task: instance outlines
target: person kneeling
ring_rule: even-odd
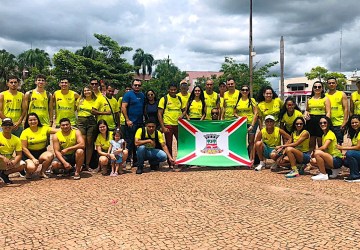
[[[174,164],[175,160],[172,157],[165,143],[163,136],[160,131],[156,130],[156,123],[153,118],[149,118],[146,122],[145,128],[140,128],[136,131],[135,138],[135,144],[137,148],[138,167],[136,173],[137,174],[143,174],[144,161],[147,160],[149,161],[151,169],[154,170],[159,170],[159,163],[167,160],[168,157],[170,163]]]
[[[53,145],[55,156],[56,156],[52,163],[52,169],[54,173],[60,169],[64,169],[68,171],[72,169],[74,164],[76,164],[74,179],[79,181],[80,177],[81,168],[84,162],[84,153],[85,143],[80,131],[72,128],[70,122],[69,118],[62,118],[60,121],[60,128],[61,130],[56,133],[53,138]]]

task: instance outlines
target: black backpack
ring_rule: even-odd
[[[158,149],[162,149],[162,147],[159,141],[158,135],[158,131],[156,129],[155,132],[155,148]],[[146,138],[145,139],[145,132],[146,128],[144,127],[142,127],[142,129],[141,140],[145,140]],[[146,131],[149,138],[146,139],[148,139],[154,140],[150,137],[150,136],[148,132],[149,131]]]

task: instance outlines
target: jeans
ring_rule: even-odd
[[[142,145],[138,147],[137,150],[136,155],[137,153],[138,166],[139,168],[143,168],[145,159],[146,160],[148,160],[150,165],[157,165],[161,162],[166,161],[167,157],[166,153],[162,150],[153,148],[146,148],[145,145]]]
[[[333,126],[332,132],[333,131],[336,137],[337,141],[337,142],[340,146],[343,142],[344,134],[344,130],[341,130],[340,127],[342,126]]]
[[[356,150],[348,150],[345,155],[346,157],[345,156],[344,166],[348,167],[350,170],[350,176],[353,177],[360,177],[359,167],[360,161],[360,151]]]
[[[131,162],[131,156],[133,160],[133,165],[137,160],[136,151],[134,142],[135,138],[134,139],[137,129],[142,127],[144,125],[142,124],[133,124],[132,128],[126,125],[125,128],[125,140],[127,144],[128,151],[128,155],[127,162]]]

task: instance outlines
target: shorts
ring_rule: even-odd
[[[68,162],[70,165],[74,166],[76,162],[75,159],[76,161],[75,157],[75,153],[71,154],[63,155],[63,157],[67,163]],[[60,160],[56,157],[55,157],[53,161],[55,162],[56,161],[62,164]]]
[[[40,158],[41,154],[47,151],[47,150],[45,147],[44,149],[38,150],[29,150],[30,152],[34,157],[34,158],[38,160]],[[22,160],[25,161],[29,159],[31,159],[27,157],[23,151],[22,158]]]
[[[310,115],[310,120],[307,120],[306,123],[306,130],[309,132],[310,136],[321,137],[322,137],[323,133],[319,125],[320,118],[324,115]]]
[[[258,122],[256,122],[251,131],[248,132],[248,134],[252,134],[255,135],[258,128]],[[249,128],[251,125],[252,124],[247,124],[247,128]]]
[[[270,159],[270,155],[273,150],[275,150],[275,147],[269,147],[268,145],[264,144],[264,148],[263,153],[265,158]]]
[[[340,146],[343,142],[344,136],[344,130],[339,129],[342,127],[340,126],[333,126],[332,130],[334,133],[337,139],[337,142]]]
[[[343,162],[342,158],[337,157],[333,157],[333,165],[334,169],[338,169],[342,167],[343,163]]]
[[[116,160],[111,160],[111,162],[120,163],[122,163],[122,156],[124,155],[120,154],[119,155],[115,155]]]
[[[82,135],[89,136],[94,136],[96,128],[97,122],[96,124],[96,120],[94,116],[89,116],[87,117],[78,117],[77,124],[77,126],[80,131]]]
[[[311,158],[310,153],[306,152],[303,152],[303,161],[299,164],[308,164],[309,163]]]

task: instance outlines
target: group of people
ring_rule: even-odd
[[[256,99],[250,98],[249,86],[244,85],[238,90],[234,79],[230,77],[219,85],[219,93],[214,92],[214,81],[206,80],[204,91],[200,86],[195,86],[190,93],[187,81],[168,84],[168,94],[158,99],[154,90],[149,90],[145,93],[141,92],[142,82],[136,78],[126,89],[123,96],[116,100],[114,85],[101,83],[98,79],[92,78],[89,85],[84,87],[80,94],[70,90],[70,83],[66,77],[60,79],[59,84],[60,89],[51,94],[45,90],[46,80],[45,75],[38,75],[35,79],[36,88],[25,93],[18,92],[19,80],[16,76],[10,76],[7,81],[8,90],[0,93],[0,117],[2,121],[0,137],[0,178],[6,183],[12,183],[7,175],[19,171],[26,179],[31,179],[34,172],[40,167],[40,177],[48,178],[47,171],[57,174],[69,175],[72,171],[75,179],[80,179],[81,170],[101,171],[103,175],[117,176],[125,169],[136,167],[136,174],[142,174],[144,170],[144,161],[148,161],[152,170],[158,170],[160,162],[167,161],[171,169],[175,164],[175,156],[173,150],[173,138],[178,139],[178,119],[203,120],[213,120],[234,119],[238,117],[247,117],[248,135],[248,150],[250,159],[253,163],[259,158],[259,163],[254,169],[260,171],[265,165],[265,159],[272,159],[277,163],[273,166],[290,166],[292,171],[285,176],[291,178],[299,175],[299,164],[310,164],[319,168],[321,174],[311,177],[315,180],[324,180],[336,176],[340,167],[344,165],[350,168],[350,175],[346,181],[360,181],[359,165],[360,161],[360,142],[358,134],[360,107],[360,90],[352,95],[349,109],[346,95],[341,91],[336,90],[337,81],[333,78],[327,80],[328,90],[326,94],[322,82],[315,82],[304,114],[300,111],[294,99],[290,97],[283,103],[270,86],[263,88]],[[352,137],[352,146],[342,146],[345,131]],[[53,154],[48,148],[51,137],[53,144]],[[347,150],[345,156],[341,150]],[[90,166],[95,161],[98,165]]]

